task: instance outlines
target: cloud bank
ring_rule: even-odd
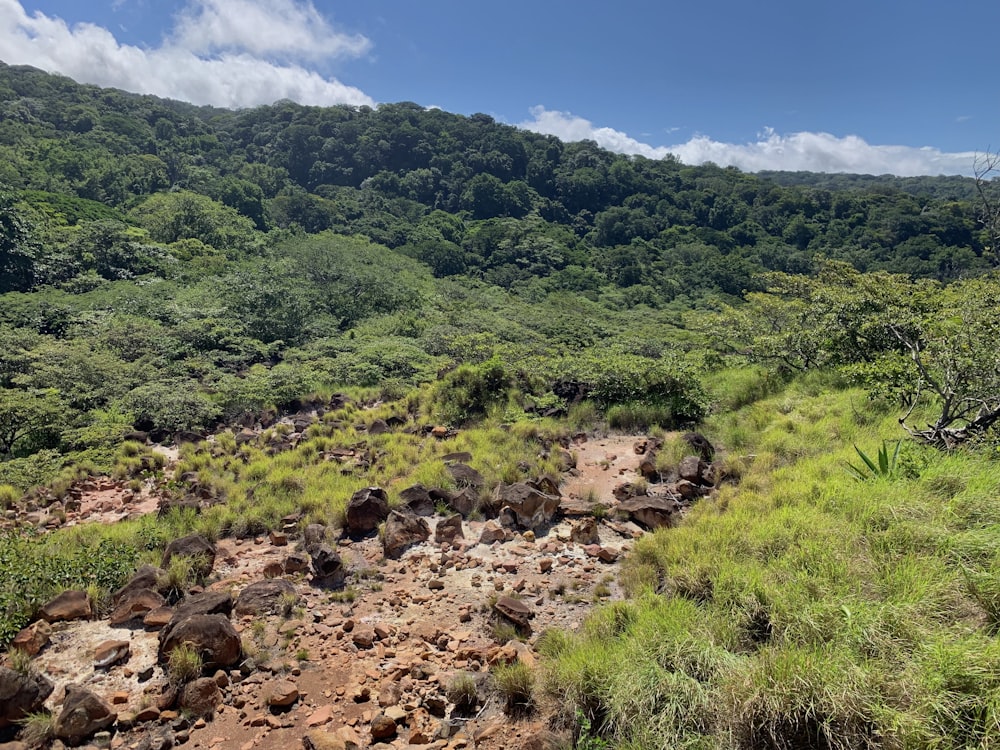
[[[310,0],[191,0],[178,16],[176,26],[160,46],[150,49],[121,44],[108,29],[92,24],[67,25],[62,19],[38,12],[29,15],[18,0],[0,0],[0,57],[9,64],[25,64],[63,74],[81,82],[215,106],[238,108],[266,104],[285,98],[304,104],[329,105],[342,103],[374,105],[374,101],[361,90],[303,67],[298,61],[362,56],[371,46],[366,37],[338,32],[319,14]]]
[[[944,152],[935,148],[869,144],[858,136],[839,137],[826,133],[801,132],[782,135],[768,128],[753,143],[735,144],[716,141],[700,134],[681,144],[655,147],[637,140],[620,131],[605,127],[596,127],[589,120],[567,113],[538,106],[531,109],[532,119],[519,123],[518,127],[540,133],[554,135],[566,141],[592,140],[608,150],[658,159],[671,154],[687,164],[697,165],[710,161],[722,166],[735,166],[745,171],[779,170],[873,174],[892,174],[900,176],[971,174],[975,152]]]

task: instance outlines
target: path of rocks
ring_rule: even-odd
[[[532,643],[548,628],[577,629],[596,602],[618,599],[617,564],[642,530],[637,524],[583,515],[596,501],[613,506],[615,488],[639,479],[637,436],[580,439],[573,447],[577,463],[560,488],[568,515],[542,531],[508,532],[489,542],[496,522],[462,521],[462,537],[440,545],[431,541],[441,517],[430,517],[431,539],[411,547],[397,560],[386,559],[378,537],[333,542],[346,570],[345,587],[327,588],[316,584],[300,562],[307,559],[283,533],[249,540],[223,539],[217,544],[209,592],[229,593],[238,603],[231,620],[243,643],[243,662],[218,671],[207,681],[208,711],[178,711],[161,663],[157,662],[158,632],[133,619],[131,627],[112,627],[108,620],[54,622],[48,644],[34,659],[34,667],[54,683],[46,706],[55,711],[67,698],[67,686],[82,686],[104,700],[117,716],[113,734],[94,734],[96,746],[158,750],[174,746],[236,750],[306,746],[318,749],[358,747],[511,748],[536,744],[545,731],[540,722],[511,722],[488,688],[487,672],[496,662],[536,662]],[[276,574],[292,592],[275,613],[239,614],[239,593]],[[126,503],[112,486],[97,485],[81,499],[78,520],[114,521],[121,505],[139,506],[148,499],[138,496]],[[461,677],[476,687],[476,702],[463,711],[449,691]],[[161,626],[170,620],[170,610],[152,621]],[[519,629],[524,640],[509,638]],[[505,616],[504,603],[516,610]]]

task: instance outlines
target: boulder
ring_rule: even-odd
[[[672,526],[675,520],[674,516],[680,509],[675,501],[659,497],[638,497],[622,503],[618,506],[619,510],[628,513],[632,519],[642,526],[648,529],[653,529]]]
[[[701,460],[707,463],[713,460],[715,452],[714,446],[702,434],[695,432],[687,432],[681,438],[699,453]]]
[[[174,621],[188,616],[195,615],[221,614],[227,617],[231,614],[233,607],[232,595],[227,591],[211,591],[189,595],[174,606]]]
[[[166,573],[162,569],[149,564],[145,564],[135,573],[125,585],[113,594],[112,602],[117,605],[134,591],[143,590],[159,590],[159,579]]]
[[[599,544],[599,532],[597,520],[592,517],[587,517],[574,524],[570,532],[570,538],[572,542],[583,545]]]
[[[267,687],[267,705],[278,708],[287,708],[296,702],[299,697],[299,693],[295,684],[287,680],[278,680]]]
[[[350,727],[345,726],[335,731],[330,731],[323,729],[315,729],[307,733],[302,739],[304,750],[358,750],[365,745],[357,735]]]
[[[385,420],[376,418],[368,428],[368,433],[371,435],[381,435],[390,432],[390,426]]]
[[[459,487],[470,487],[474,489],[478,489],[482,487],[485,481],[482,475],[476,470],[464,463],[453,463],[446,466],[449,472]]]
[[[107,669],[120,662],[125,661],[130,657],[130,642],[122,640],[109,640],[101,643],[95,648],[94,659],[94,665],[95,669]]]
[[[147,588],[138,589],[134,588],[128,590],[118,601],[117,605],[110,616],[110,625],[115,626],[121,626],[133,620],[142,618],[149,612],[166,604],[166,599],[155,590]]]
[[[505,596],[498,599],[493,608],[494,612],[512,623],[521,631],[530,631],[530,619],[534,617],[534,613],[530,606],[521,600]]]
[[[303,544],[306,549],[326,542],[326,526],[322,524],[310,524],[305,527],[303,534]]]
[[[651,449],[643,457],[639,464],[638,469],[639,473],[648,481],[653,483],[657,483],[661,481],[661,476],[657,464],[657,456]]]
[[[431,497],[429,490],[421,484],[417,484],[400,492],[400,498],[405,508],[414,514],[420,516],[430,516],[434,514],[435,510],[435,502]]]
[[[577,458],[575,454],[567,450],[560,447],[552,451],[552,458],[554,458],[560,471],[567,472],[577,467]]]
[[[383,543],[384,554],[387,558],[396,559],[409,547],[427,540],[430,536],[430,528],[428,522],[424,519],[415,515],[392,510],[386,521]]]
[[[216,551],[215,547],[210,541],[200,534],[192,534],[172,541],[168,544],[164,552],[160,566],[165,569],[169,566],[170,560],[175,556],[186,556],[191,558],[194,563],[194,573],[201,578],[207,577],[211,572],[214,566]]]
[[[478,498],[476,492],[469,488],[465,488],[447,498],[446,502],[453,510],[461,514],[466,519],[476,509],[478,502]]]
[[[310,549],[311,563],[314,580],[325,585],[340,585],[346,577],[346,572],[340,555],[328,545],[321,544]]]
[[[498,490],[498,499],[502,506],[509,507],[514,513],[519,526],[529,529],[535,529],[550,524],[559,506],[560,498],[556,495],[544,493],[529,483],[522,482],[514,484],[501,486]]]
[[[310,559],[307,554],[299,552],[293,552],[287,556],[281,564],[282,571],[287,574],[292,574],[307,571],[310,564]]]
[[[10,645],[11,650],[20,650],[31,656],[36,656],[49,641],[52,631],[51,625],[46,620],[38,620],[17,633]]]
[[[678,467],[678,476],[682,479],[696,484],[700,483],[702,473],[705,463],[701,460],[699,456],[686,456],[680,460]]]
[[[202,677],[194,680],[184,685],[180,692],[177,705],[180,710],[191,715],[201,717],[208,717],[213,715],[216,709],[223,701],[222,693],[215,679],[211,677]]]
[[[269,614],[278,614],[284,606],[286,601],[294,599],[297,603],[299,598],[293,585],[285,579],[275,578],[252,583],[240,593],[235,602],[234,611],[237,616]]]
[[[97,732],[108,728],[115,722],[117,715],[110,705],[94,693],[81,686],[71,684],[66,686],[66,692],[61,712],[56,720],[54,728],[56,737],[71,745],[76,745]]]
[[[39,712],[55,687],[44,675],[32,672],[24,673],[0,665],[0,730],[8,727],[32,713]]]
[[[462,518],[461,514],[456,513],[441,520],[437,523],[435,530],[435,543],[453,543],[455,539],[459,539],[464,538],[462,527]]]
[[[395,721],[384,714],[379,714],[373,718],[371,725],[371,733],[373,740],[379,741],[389,739],[395,737],[397,730],[397,725]]]
[[[495,520],[490,520],[485,523],[481,532],[479,540],[480,543],[488,545],[498,541],[502,542],[506,540],[507,536],[507,531]]]
[[[83,619],[90,619],[92,615],[91,605],[86,592],[77,590],[67,590],[52,599],[40,608],[39,617],[50,623],[55,622]]]
[[[352,536],[363,536],[376,530],[389,514],[388,497],[383,489],[376,487],[368,487],[354,493],[347,505],[345,527],[348,534]]]
[[[176,615],[169,624],[159,632],[159,661],[165,662],[173,650],[183,644],[190,644],[201,656],[206,666],[213,665],[221,667],[229,666],[237,662],[241,655],[241,643],[239,635],[227,617],[220,614],[199,615],[188,616],[178,619]]]

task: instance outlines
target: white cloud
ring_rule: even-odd
[[[267,59],[269,53],[283,53],[291,59],[291,49],[282,49],[271,33],[265,33],[258,42],[251,44],[248,25],[236,24],[229,37],[207,27],[199,40],[194,38],[185,18],[222,18],[221,13],[258,9],[257,20],[271,18],[270,14],[291,10],[283,28],[304,46],[303,53],[315,57],[321,44],[327,44],[331,55],[360,55],[368,46],[367,39],[335,33],[326,23],[314,24],[315,6],[295,0],[197,0],[182,13],[175,34],[159,47],[148,49],[119,43],[109,30],[93,24],[80,24],[70,27],[62,19],[37,12],[29,16],[17,0],[0,0],[0,57],[9,64],[26,64],[69,76],[78,81],[205,104],[227,107],[247,107],[287,98],[305,104],[328,105],[339,103],[374,105],[374,101],[363,92],[290,61]]]
[[[567,141],[593,140],[606,149],[619,153],[636,154],[655,159],[671,154],[687,164],[700,164],[710,161],[722,166],[735,166],[745,171],[780,170],[874,174],[892,174],[904,176],[950,174],[971,174],[975,154],[971,152],[944,152],[935,148],[869,144],[858,136],[839,137],[826,133],[801,132],[782,135],[769,128],[759,135],[756,141],[743,144],[723,143],[700,134],[681,144],[655,147],[637,140],[620,131],[605,127],[596,127],[584,118],[538,106],[531,109],[532,119],[518,124],[524,129],[556,136]]]
[[[361,35],[350,35],[335,31],[312,3],[293,0],[193,0],[179,15],[172,39],[176,45],[197,54],[203,54],[237,50],[260,56],[277,54],[309,57],[321,59],[342,56],[355,57],[366,53],[371,47],[370,40]]]

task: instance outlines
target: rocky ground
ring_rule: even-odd
[[[208,583],[169,607],[157,588],[155,571],[143,571],[117,596],[114,610],[95,620],[87,602],[67,594],[42,610],[43,617],[18,637],[18,648],[33,655],[30,669],[48,683],[13,684],[25,676],[12,670],[0,671],[0,727],[32,693],[52,688],[43,705],[59,717],[57,743],[156,750],[177,746],[231,750],[304,746],[317,749],[363,747],[507,748],[547,746],[553,737],[538,712],[511,719],[489,681],[490,668],[501,663],[536,663],[535,641],[547,628],[576,629],[597,603],[618,598],[617,567],[643,529],[666,524],[679,508],[685,482],[705,492],[711,466],[694,459],[695,474],[642,496],[655,444],[633,435],[578,439],[572,447],[575,463],[558,486],[514,486],[500,519],[482,520],[441,516],[415,502],[411,513],[391,514],[382,534],[364,533],[372,506],[379,515],[379,491],[355,497],[354,535],[343,537],[321,527],[295,528],[254,539],[224,539],[201,550],[204,540],[182,540],[174,555],[202,551],[211,562]],[[68,522],[110,522],[130,513],[155,511],[155,499],[97,480],[79,495]],[[211,666],[181,688],[164,657],[175,643],[195,642]],[[608,514],[594,505],[626,507],[632,503],[632,513]],[[14,733],[0,728],[0,740]]]

